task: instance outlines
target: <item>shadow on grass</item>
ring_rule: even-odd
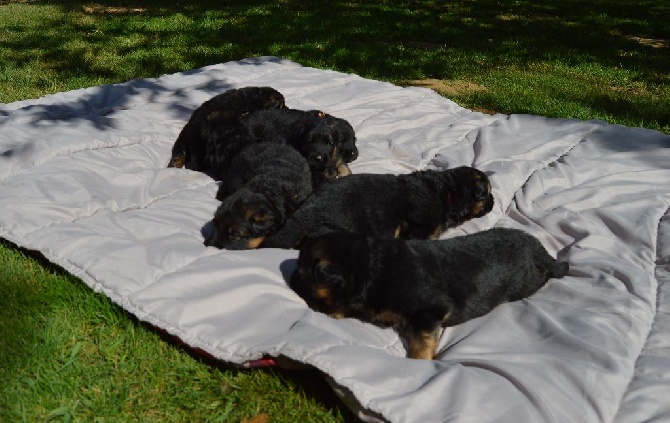
[[[112,112],[164,100],[172,114],[171,118],[180,118],[186,121],[192,112],[200,104],[189,104],[186,93],[182,90],[165,86],[153,79],[146,79],[136,79],[120,83],[103,85],[82,89],[72,101],[60,101],[49,104],[29,104],[22,107],[17,111],[0,111],[0,125],[7,122],[37,125],[43,125],[44,121],[55,120],[86,120],[98,130],[114,129],[115,121],[106,117]],[[213,76],[202,77],[199,84],[187,87],[189,91],[202,91],[214,96],[235,86],[225,79],[217,79]],[[238,63],[251,67],[274,61],[274,59],[258,60],[252,58]],[[192,76],[202,73],[203,69],[195,69],[184,72]],[[0,151],[0,157],[12,157],[11,151]],[[169,97],[169,100],[161,97]]]
[[[22,52],[31,51],[66,79],[81,74],[97,77],[109,82],[121,82],[131,78],[151,77],[216,63],[262,55],[272,55],[293,60],[305,65],[356,73],[366,77],[396,82],[425,78],[452,79],[482,79],[492,70],[509,67],[522,70],[530,64],[547,61],[573,67],[596,62],[607,69],[631,69],[636,79],[657,84],[667,84],[670,59],[668,52],[670,5],[653,1],[616,0],[607,3],[582,0],[541,2],[533,1],[500,2],[496,0],[467,0],[447,3],[436,1],[406,1],[400,5],[387,1],[342,2],[285,0],[276,2],[254,0],[212,3],[203,0],[167,5],[154,1],[120,2],[103,0],[98,2],[54,1],[68,17],[66,24],[59,15],[41,20],[28,37],[15,35],[2,43],[10,62],[29,60]],[[661,121],[660,126],[668,125],[668,118],[661,107],[625,107],[610,98],[579,96],[572,99],[590,109],[644,121]],[[494,110],[505,106],[497,99],[480,95],[481,107]],[[516,110],[498,110],[506,114]]]

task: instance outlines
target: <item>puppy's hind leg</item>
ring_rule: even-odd
[[[420,359],[433,359],[438,345],[439,335],[442,327],[446,326],[451,316],[451,308],[448,304],[446,299],[442,298],[443,304],[435,304],[428,306],[414,315],[405,328],[409,344],[408,347],[408,354],[409,358]]]
[[[408,354],[409,358],[418,359],[432,359],[434,358],[437,347],[439,336],[440,327],[439,326],[434,329],[428,330],[411,331],[408,336],[409,346],[409,352]]]

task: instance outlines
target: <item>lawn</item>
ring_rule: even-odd
[[[155,1],[116,2],[0,1],[0,102],[6,103],[84,87],[157,76],[251,56],[274,55],[319,68],[332,69],[396,83],[429,86],[470,109],[500,113],[527,113],[553,117],[596,119],[629,126],[640,126],[670,133],[670,3],[662,1],[523,1],[466,0],[449,2],[427,1],[267,1],[207,2],[199,0],[168,5]],[[0,421],[87,421],[97,419],[119,421],[346,421],[354,418],[315,371],[240,370],[204,358],[141,323],[67,273],[5,242],[0,245],[0,404]]]

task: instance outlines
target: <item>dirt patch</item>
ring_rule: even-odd
[[[655,48],[666,48],[670,47],[670,40],[664,39],[656,39],[640,37],[632,36],[626,37],[626,39],[634,41],[644,46]]]
[[[110,14],[114,15],[135,14],[140,14],[146,12],[147,8],[135,7],[121,7],[113,6],[91,5],[82,6],[84,13],[90,14],[101,15]]]
[[[442,95],[448,98],[456,97],[478,92],[486,91],[486,87],[472,82],[461,80],[422,79],[420,80],[413,80],[405,81],[404,85],[409,86],[414,86],[432,89]],[[476,111],[489,114],[496,114],[497,112],[492,110],[480,108],[472,108]]]
[[[460,80],[450,80],[428,79],[423,79],[421,80],[414,80],[406,81],[406,85],[428,88],[432,89],[446,96],[455,96],[478,92],[485,91],[486,87],[471,82]]]

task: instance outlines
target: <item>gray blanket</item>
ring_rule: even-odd
[[[670,198],[670,137],[658,132],[591,121],[563,120],[524,115],[489,115],[469,111],[427,89],[401,87],[352,75],[304,67],[292,62],[266,57],[226,63],[178,74],[69,92],[0,106],[0,236],[20,246],[40,252],[141,319],[226,362],[241,364],[267,357],[286,358],[324,371],[338,393],[364,418],[406,422],[638,422],[670,421],[670,220],[667,215]],[[538,237],[551,254],[571,263],[569,276],[553,280],[529,299],[500,306],[487,315],[442,332],[436,361],[407,359],[403,343],[394,332],[351,319],[335,320],[310,310],[285,284],[295,266],[296,250],[226,251],[204,246],[202,231],[218,204],[214,197],[218,183],[203,174],[183,169],[166,168],[172,144],[194,108],[217,93],[245,85],[270,85],[284,94],[290,108],[319,109],[348,120],[356,130],[361,155],[351,166],[354,173],[406,173],[419,169],[473,165],[490,175],[496,204],[491,213],[441,235],[445,239],[495,226],[518,227]]]

